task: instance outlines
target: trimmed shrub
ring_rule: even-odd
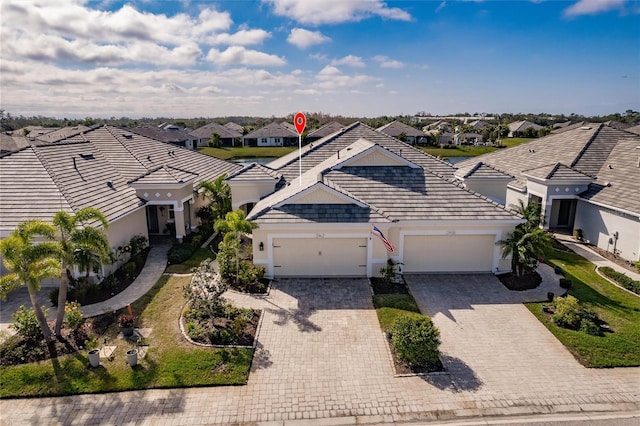
[[[19,309],[13,315],[13,322],[12,327],[15,329],[16,333],[26,339],[37,340],[43,337],[41,328],[37,320],[35,312],[33,308],[27,308],[22,304]],[[43,309],[43,312],[46,318],[47,313],[47,309]]]
[[[134,256],[138,254],[144,250],[147,246],[148,241],[146,237],[140,234],[133,236],[130,241],[129,244],[131,248],[131,252],[132,256]]]
[[[171,247],[168,254],[168,260],[169,264],[178,264],[183,262],[190,258],[195,251],[193,246],[189,244],[178,244]]]
[[[632,279],[625,274],[617,271],[609,267],[602,267],[598,270],[609,278],[613,279],[615,281],[623,287],[637,294],[640,294],[640,282]]]
[[[438,348],[440,344],[439,331],[428,317],[401,317],[396,320],[391,329],[391,342],[394,350],[399,359],[411,366],[419,366],[432,364],[439,362],[439,353]]]

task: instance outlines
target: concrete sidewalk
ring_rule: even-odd
[[[152,246],[144,266],[140,274],[129,287],[112,298],[102,302],[81,307],[84,317],[91,317],[123,308],[137,300],[149,291],[162,275],[166,267],[168,251],[171,245],[167,243],[159,243]],[[9,326],[13,322],[12,315],[22,305],[32,307],[27,290],[24,286],[9,293],[6,301],[0,302],[0,331],[13,332]],[[47,320],[54,320],[58,309],[52,306],[47,298],[50,287],[43,287],[38,293],[39,300],[43,308],[48,308]]]
[[[634,280],[640,281],[640,274],[629,270],[603,257],[592,249],[591,250],[587,244],[579,243],[563,235],[556,235],[557,239],[564,245],[579,255],[593,263],[599,267],[607,266],[619,272],[623,273]]]

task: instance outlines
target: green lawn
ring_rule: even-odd
[[[382,294],[382,295],[373,295],[373,301],[381,327],[384,332],[388,332],[394,323],[399,317],[406,316],[413,316],[418,317],[423,316],[420,312],[418,307],[413,297],[408,294]]]
[[[567,347],[582,364],[588,367],[640,366],[640,297],[632,295],[616,287],[598,275],[593,264],[576,254],[554,251],[548,260],[552,265],[561,267],[565,276],[573,281],[573,285],[569,293],[577,298],[582,304],[596,312],[599,317],[608,323],[613,332],[605,333],[604,337],[592,336],[582,332],[560,328],[553,323],[550,317],[542,312],[542,303],[526,304],[529,310]]]
[[[296,147],[237,147],[233,148],[229,147],[225,148],[217,148],[203,147],[198,149],[201,153],[221,159],[226,160],[237,158],[269,157],[273,157],[275,158],[283,156],[297,149]]]
[[[253,353],[252,349],[218,349],[197,347],[184,342],[179,329],[178,319],[185,301],[182,295],[183,287],[191,277],[173,277],[163,276],[149,293],[132,305],[133,313],[139,316],[140,326],[152,328],[151,336],[145,340],[149,345],[149,351],[144,359],[139,360],[139,365],[134,368],[127,366],[125,352],[131,345],[115,337],[118,332],[116,323],[106,332],[110,342],[118,346],[112,361],[102,359],[100,367],[93,369],[88,366],[88,358],[84,352],[38,363],[0,368],[1,385],[0,397],[15,397],[65,395],[156,388],[246,384]]]
[[[464,156],[473,157],[496,151],[502,148],[498,148],[490,146],[456,146],[452,148],[419,147],[424,151],[434,156],[444,158]],[[502,140],[502,145],[505,147],[511,147],[533,140],[530,138],[506,138]]]
[[[175,274],[187,274],[192,272],[192,269],[200,265],[201,262],[206,259],[214,259],[215,255],[211,251],[207,249],[199,248],[194,253],[189,259],[184,262],[180,264],[174,264],[167,266],[165,272]]]

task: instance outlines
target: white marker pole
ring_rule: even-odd
[[[302,174],[301,155],[301,148],[302,136],[303,135],[299,134],[299,185],[301,188],[302,184]]]

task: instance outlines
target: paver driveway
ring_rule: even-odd
[[[430,316],[441,331],[442,342],[441,349],[447,369],[451,373],[454,383],[459,390],[472,390],[482,399],[498,399],[509,397],[513,400],[541,399],[579,403],[580,399],[572,399],[573,396],[590,395],[594,389],[599,389],[603,395],[622,393],[639,395],[640,391],[640,370],[636,368],[603,370],[599,369],[587,369],[580,365],[566,348],[539,322],[519,300],[519,292],[508,291],[494,275],[472,274],[406,276],[410,289],[423,313]]]
[[[588,370],[579,366],[521,305],[503,303],[511,298],[491,276],[409,276],[412,290],[423,308],[433,315],[442,332],[445,360],[452,373],[429,377],[394,377],[384,338],[379,328],[366,279],[296,279],[278,280],[267,297],[254,297],[233,293],[229,297],[239,305],[263,309],[263,317],[258,337],[258,347],[247,386],[158,390],[53,398],[0,400],[0,424],[119,424],[200,424],[239,423],[312,419],[309,424],[345,424],[437,419],[459,416],[496,415],[591,410],[640,410],[640,369]]]

